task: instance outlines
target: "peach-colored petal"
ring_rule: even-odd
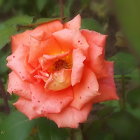
[[[13,70],[13,71],[19,75],[22,80],[31,80],[31,78],[25,66],[25,61],[28,51],[28,47],[24,46],[19,46],[12,55],[11,55],[7,57],[7,62],[8,60],[7,66]]]
[[[51,75],[50,79],[47,80],[49,81],[46,81],[45,87],[50,90],[56,91],[61,90],[63,90],[69,87],[70,85],[71,87],[71,69],[62,69],[60,70],[55,72]]]
[[[62,50],[67,51],[71,50],[73,48],[78,48],[85,52],[86,53],[88,49],[89,45],[88,45],[86,40],[80,32],[81,31],[75,30],[64,29],[62,30],[61,30],[57,32],[53,33],[53,35],[59,44],[61,46]]]
[[[71,87],[63,90],[62,91],[58,91],[52,92],[54,91],[48,91],[44,89],[44,87],[38,84],[31,84],[30,86],[32,93],[32,99],[35,109],[36,107],[37,112],[41,114],[45,112],[48,113],[57,113],[59,112],[69,104],[73,99],[73,92]]]
[[[63,29],[63,25],[59,20],[55,20],[55,21],[45,23],[40,25],[34,29],[31,35],[31,36],[40,41],[43,40],[44,40],[51,36],[53,32],[55,32]]]
[[[12,36],[12,52],[14,52],[20,45],[24,45],[29,46],[30,42],[31,44],[30,38],[33,37],[33,38],[38,40],[40,41],[46,39],[50,36],[51,36],[52,33],[60,30],[63,29],[63,26],[61,22],[57,20],[54,21],[46,23],[43,24],[38,26],[38,27],[33,30],[28,30],[22,33]]]
[[[65,29],[66,28],[73,29],[78,29],[76,30],[80,29],[81,25],[81,17],[78,13],[78,15],[68,22],[64,24]]]
[[[88,57],[88,61],[87,63],[92,69],[94,71],[98,78],[101,77],[107,76],[106,75],[105,63],[104,56],[104,50],[106,39],[107,36],[105,35],[103,35],[94,31],[82,30],[82,33],[83,35],[86,39],[89,45]]]
[[[46,117],[54,121],[58,126],[59,127],[67,127],[74,128],[78,128],[80,122],[81,123],[82,123],[87,120],[87,117],[91,109],[92,105],[91,104],[87,104],[80,110],[78,110],[72,107],[68,107],[66,108],[61,112],[57,114],[46,114]]]
[[[7,91],[10,93],[14,93],[18,95],[27,99],[31,99],[31,91],[30,90],[29,83],[20,79],[20,77],[14,72],[12,72],[9,74],[8,87]]]
[[[62,51],[60,47],[56,41],[52,36],[51,38],[50,38],[47,40],[43,41],[39,41],[32,38],[31,37],[32,43],[30,44],[29,57],[28,62],[35,67],[38,65],[38,60],[41,56],[45,54],[48,55],[53,55],[61,53]]]
[[[82,30],[81,31],[81,32],[86,38],[89,44],[90,43],[91,45],[91,42],[94,42],[97,46],[102,47],[104,48],[105,46],[107,35],[102,34],[95,31],[91,31],[84,29]]]
[[[29,45],[30,41],[30,35],[32,31],[30,30],[28,30],[22,33],[18,34],[17,34],[13,36],[12,36],[11,40],[12,52],[14,52],[18,47],[22,45],[27,45],[25,46]]]
[[[104,78],[99,79],[98,81],[99,85],[99,89],[100,95],[96,96],[93,100],[94,103],[102,102],[104,101],[111,100],[115,100],[119,99],[116,92],[116,86],[115,88],[114,78],[112,77],[114,77],[113,73],[114,75],[113,70],[113,63],[111,62],[107,62],[106,60],[106,64],[105,64],[108,71],[108,76]]]
[[[82,77],[84,65],[84,63],[83,63],[86,58],[80,49],[74,49],[73,52],[72,56],[73,62],[72,71],[71,78],[71,82],[72,86],[73,86],[78,83],[79,83]]]
[[[85,68],[81,82],[73,87],[74,97],[74,99],[72,103],[71,102],[71,106],[76,108],[79,109],[80,109],[86,104],[90,101],[96,96],[100,93],[98,93],[99,86],[95,75],[89,68]]]
[[[38,117],[40,117],[42,116],[35,111],[31,101],[29,100],[27,100],[23,98],[19,98],[17,102],[14,103],[14,105],[18,110],[26,115],[30,120]]]
[[[71,43],[72,39],[72,36],[74,31],[68,30],[69,29],[65,29],[61,30],[57,32],[53,33],[53,35],[56,40],[63,51],[68,51],[72,49],[72,41]]]
[[[46,70],[54,64],[54,62],[65,57],[69,54],[71,53],[69,52],[65,52],[63,53],[62,53],[54,55],[44,55],[41,57],[39,59],[40,64],[43,70]]]

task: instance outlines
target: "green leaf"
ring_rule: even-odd
[[[6,59],[9,54],[9,51],[3,52],[5,51],[0,51],[0,57],[1,55],[0,62],[0,75],[4,74],[5,73],[8,71],[8,67],[6,65],[7,62]]]
[[[0,125],[7,116],[5,113],[0,112]],[[2,100],[4,99],[0,99],[0,103],[4,103],[3,102]],[[1,133],[1,132],[0,131],[0,133]]]
[[[35,121],[31,121],[26,117],[22,114],[16,111],[17,112],[12,112],[0,125],[0,139],[3,140],[25,140],[25,138],[27,138],[31,131],[31,130],[35,123],[33,122]]]
[[[128,53],[124,53],[120,52],[121,53],[118,53],[114,56],[110,58],[110,60],[114,61],[115,65],[115,74],[128,74],[133,71],[136,67],[136,63],[135,59],[132,55]]]
[[[112,135],[110,131],[105,131],[107,130],[102,128],[105,127],[106,127],[103,122],[103,120],[97,120],[93,122],[87,130],[84,135],[87,137],[84,137],[88,140],[114,140],[113,133]]]
[[[99,23],[95,20],[91,18],[86,18],[82,19],[82,29],[84,29],[95,30],[95,31],[103,33],[104,32],[103,29]]]
[[[113,110],[113,112],[117,112],[120,111],[120,107],[119,102],[114,100],[115,101],[107,101],[100,104],[102,104],[106,106],[106,109],[105,107],[104,111],[109,109],[110,108],[114,109]]]
[[[124,139],[128,140],[132,140],[136,138],[137,136],[138,134],[139,136],[139,128],[140,122],[133,117],[130,113],[126,112],[116,112],[118,113],[114,113],[108,121],[106,122],[110,130],[115,134],[115,138],[118,139],[122,140]]]
[[[127,100],[133,107],[137,106],[140,107],[140,87],[138,87],[132,90],[127,93]]]
[[[133,83],[134,84],[135,84],[139,85],[140,81],[140,72],[138,68],[134,69],[129,75],[128,73],[129,78],[130,76]]]
[[[68,136],[68,133],[66,129],[58,128],[53,122],[48,120],[45,118],[41,118],[38,120],[38,124],[37,125],[39,129],[38,136],[39,134],[39,139],[42,140],[66,140]]]
[[[137,119],[140,120],[140,111],[139,107],[135,108],[131,106],[128,104],[127,105],[127,111]]]
[[[124,31],[132,45],[137,52],[138,53],[140,54],[140,27],[139,29],[140,21],[140,1],[138,0],[117,0],[115,1],[114,1],[116,9],[116,13],[118,16],[118,18],[122,26]]]
[[[12,26],[13,25],[14,26],[18,24],[20,24],[24,25],[22,24],[26,25],[31,23],[33,19],[34,18],[29,16],[23,15],[19,16],[16,16],[11,18],[3,23],[1,24]]]
[[[33,19],[33,17],[25,16],[24,15],[22,16],[12,17],[12,18],[0,24],[0,49],[4,47],[10,40],[10,37],[18,32],[16,26],[19,24],[26,25],[31,23]]]
[[[15,27],[11,27],[7,26],[9,27],[6,26],[5,27],[0,29],[0,49],[4,47],[10,40],[10,36],[11,36],[16,33],[16,28]]]

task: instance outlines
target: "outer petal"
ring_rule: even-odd
[[[104,35],[95,31],[92,31],[86,30],[85,29],[81,31],[82,33],[86,38],[88,42],[89,44],[90,42],[90,44],[94,42],[97,46],[102,47],[104,48],[105,46],[107,35]]]
[[[29,100],[27,100],[23,98],[19,98],[17,102],[15,103],[14,104],[14,105],[18,110],[26,115],[30,120],[38,117],[40,117],[42,116],[35,111],[31,101]]]
[[[30,35],[32,31],[30,30],[28,30],[24,32],[16,35],[12,36],[11,44],[12,48],[12,52],[14,52],[19,46],[24,45],[29,45],[30,41]]]
[[[87,62],[88,64],[92,69],[98,77],[99,79],[99,77],[103,77],[106,76],[105,62],[104,57],[104,50],[106,39],[107,36],[105,35],[103,35],[94,31],[82,30],[82,33],[86,39],[90,47],[89,46],[88,58],[88,62]]]
[[[95,75],[90,69],[86,68],[85,68],[83,77],[81,82],[73,87],[74,97],[74,99],[72,103],[71,102],[71,106],[76,107],[74,108],[80,109],[86,104],[90,101],[96,96],[100,93],[98,93],[99,86]]]
[[[33,30],[28,30],[22,33],[12,36],[12,51],[14,52],[20,45],[24,45],[29,46],[30,42],[30,38],[32,37],[40,41],[46,39],[50,36],[51,36],[52,33],[60,30],[63,29],[63,26],[61,22],[57,20],[54,21],[45,23],[39,26]]]
[[[113,68],[113,63],[111,62],[107,62],[106,60],[106,67],[108,70],[108,76],[104,78],[98,80],[99,85],[99,89],[100,95],[96,96],[93,100],[94,103],[102,102],[104,101],[111,100],[115,100],[119,99],[116,93],[116,89],[114,81]]]
[[[30,86],[32,93],[32,99],[35,109],[36,107],[37,112],[41,114],[45,112],[48,113],[57,113],[59,112],[70,103],[73,99],[73,92],[71,87],[64,90],[59,91],[57,92],[49,91],[45,91],[44,87],[43,87],[39,85],[34,84],[30,85]]]
[[[73,60],[73,64],[72,68],[71,81],[72,86],[73,86],[78,83],[79,83],[82,77],[84,65],[84,63],[83,63],[86,58],[80,49],[74,49],[73,52],[73,56],[72,54]]]
[[[7,66],[10,68],[19,75],[22,80],[31,80],[31,78],[25,66],[25,62],[27,54],[28,54],[28,47],[24,46],[20,45],[22,46],[19,46],[13,54],[7,57],[7,62],[8,60]]]
[[[60,127],[65,127],[76,128],[80,125],[78,124],[81,123],[87,120],[87,117],[90,111],[92,106],[91,104],[89,104],[85,105],[81,110],[78,110],[72,107],[68,107],[60,113],[58,114],[47,114],[46,117],[56,122],[59,128]]]
[[[31,35],[33,37],[38,40],[44,40],[51,36],[52,33],[63,29],[63,25],[59,20],[55,20],[55,21],[45,23],[40,25],[36,28],[34,29]]]
[[[73,29],[78,29],[76,30],[80,29],[81,25],[81,16],[79,14],[70,21],[64,24],[65,29],[66,28]]]
[[[89,45],[88,45],[86,40],[83,36],[79,31],[80,30],[75,30],[63,29],[63,30],[53,33],[53,35],[59,44],[61,46],[62,50],[67,51],[73,48],[77,48],[81,49],[85,54],[87,52]]]
[[[29,83],[20,79],[20,78],[15,72],[11,72],[9,75],[8,88],[7,92],[8,90],[9,93],[13,93],[12,92],[18,95],[27,99],[31,99],[31,93],[29,85]]]

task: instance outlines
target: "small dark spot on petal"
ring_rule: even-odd
[[[80,95],[80,100],[82,98]]]
[[[12,57],[15,58],[15,56]]]
[[[62,104],[62,101],[60,101],[60,104]]]

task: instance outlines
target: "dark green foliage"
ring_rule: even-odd
[[[23,115],[19,112],[15,111],[17,112],[12,112],[9,116],[5,116],[5,117],[1,123],[0,128],[0,139],[3,140],[10,140],[12,138],[14,140],[25,140],[25,138],[27,138],[30,133],[31,130],[33,126],[35,121],[29,121],[28,118]]]
[[[38,130],[38,135],[40,140],[66,140],[68,136],[68,131],[66,129],[58,128],[54,122],[50,121],[45,118],[41,118],[39,119],[38,120],[38,124],[37,122]]]
[[[114,1],[98,0],[63,0],[63,5],[59,4],[61,0],[0,0],[0,72],[0,79],[3,87],[5,87],[5,91],[3,91],[7,97],[10,109],[10,114],[5,114],[5,101],[3,96],[0,92],[0,140],[134,140],[139,139],[140,135],[140,26],[140,0],[118,0]],[[15,95],[9,96],[6,91],[8,73],[11,71],[6,66],[6,58],[10,53],[10,42],[11,36],[28,29],[34,28],[38,25],[51,20],[61,19],[66,21],[80,13],[82,17],[82,26],[81,28],[93,30],[108,35],[106,52],[108,60],[114,61],[115,69],[115,79],[118,93],[120,97],[120,101],[110,101],[94,105],[88,120],[85,124],[80,125],[79,129],[67,129],[58,128],[55,123],[44,118],[35,119],[30,121],[26,116],[21,113],[16,111],[12,104],[19,98]]]

